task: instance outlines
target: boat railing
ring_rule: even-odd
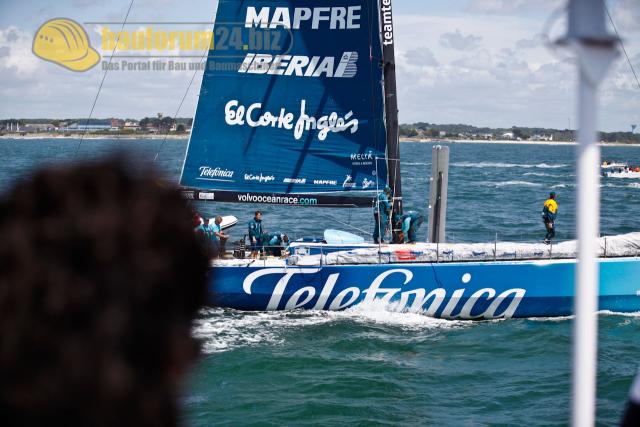
[[[534,245],[530,242],[501,242],[496,238],[493,242],[487,242],[481,245],[474,245],[470,243],[437,243],[433,246],[415,245],[376,245],[370,244],[346,246],[313,243],[307,244],[296,244],[295,249],[287,258],[287,265],[312,265],[319,266],[355,264],[390,264],[470,262],[551,260],[576,259],[577,251],[571,246],[560,244],[575,241],[570,239],[553,241],[548,245]],[[640,245],[631,245],[622,252],[613,250],[609,243],[609,237],[603,236],[598,254],[598,258],[640,257]],[[452,247],[459,244],[460,248]],[[523,246],[527,243],[532,246]]]

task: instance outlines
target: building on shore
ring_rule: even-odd
[[[85,131],[89,132],[94,131],[100,131],[111,130],[111,125],[89,124],[71,123],[65,130],[72,132],[75,131],[80,131],[84,132]]]
[[[119,131],[123,129],[125,125],[125,121],[121,119],[115,118],[111,118],[111,131]]]
[[[141,129],[139,122],[140,121],[134,120],[129,120],[125,122],[123,128],[124,130],[137,131]]]

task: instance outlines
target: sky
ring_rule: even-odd
[[[524,126],[528,127],[575,128],[577,75],[573,52],[552,44],[566,32],[563,0],[394,0],[394,9],[399,117],[401,123],[425,122],[441,124],[458,123],[492,127]],[[190,71],[110,71],[105,74],[100,64],[87,72],[73,72],[38,58],[32,52],[33,38],[40,25],[52,18],[65,17],[80,22],[88,32],[92,46],[103,56],[112,53],[101,46],[101,26],[92,22],[123,21],[131,0],[22,0],[0,0],[0,119],[88,117],[101,81],[105,80],[93,113],[96,118],[119,117],[143,118],[161,112],[170,116],[191,117],[195,109],[202,73]],[[629,131],[631,124],[640,124],[640,89],[622,52],[610,69],[600,91],[599,128],[604,131]],[[208,29],[215,16],[216,0],[135,0],[127,22],[195,22],[189,28]],[[632,64],[640,72],[640,0],[608,0],[607,5]],[[185,92],[184,104],[178,108]],[[109,28],[119,30],[115,24]]]

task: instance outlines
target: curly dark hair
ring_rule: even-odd
[[[191,213],[175,189],[161,183],[149,169],[137,175],[123,159],[112,158],[90,163],[44,170],[17,186],[0,201],[0,418],[3,426],[11,425],[38,426],[52,424],[95,426],[119,425],[166,426],[178,424],[177,397],[185,370],[198,354],[199,345],[191,335],[192,322],[205,298],[207,262],[200,252],[193,233]]]

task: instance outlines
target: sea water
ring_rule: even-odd
[[[202,340],[204,354],[190,376],[183,398],[185,424],[196,426],[235,425],[567,425],[570,419],[571,357],[572,318],[523,319],[482,322],[438,320],[415,314],[393,312],[393,307],[376,303],[339,312],[242,312],[220,309],[205,309],[198,318],[193,334]],[[558,193],[559,213],[556,225],[559,240],[575,238],[575,147],[567,145],[481,144],[449,144],[450,168],[446,240],[457,242],[502,241],[541,241],[545,233],[539,212],[550,190]],[[33,173],[40,165],[102,156],[115,151],[134,153],[132,168],[150,162],[158,152],[157,166],[169,180],[178,180],[187,140],[86,139],[81,143],[76,139],[0,139],[0,192],[8,190],[14,182]],[[618,425],[633,375],[640,364],[640,314],[600,313],[599,328],[597,424]],[[368,237],[373,228],[371,210],[265,206],[200,202],[193,206],[206,215],[237,215],[240,224],[231,231],[232,239],[241,239],[255,208],[264,211],[264,230],[286,233],[293,237],[320,236],[325,228],[338,228]],[[602,179],[601,233],[609,235],[640,230],[640,180]],[[427,210],[432,144],[403,142],[401,148],[403,187],[405,209]],[[602,158],[640,165],[640,147],[605,146]]]

